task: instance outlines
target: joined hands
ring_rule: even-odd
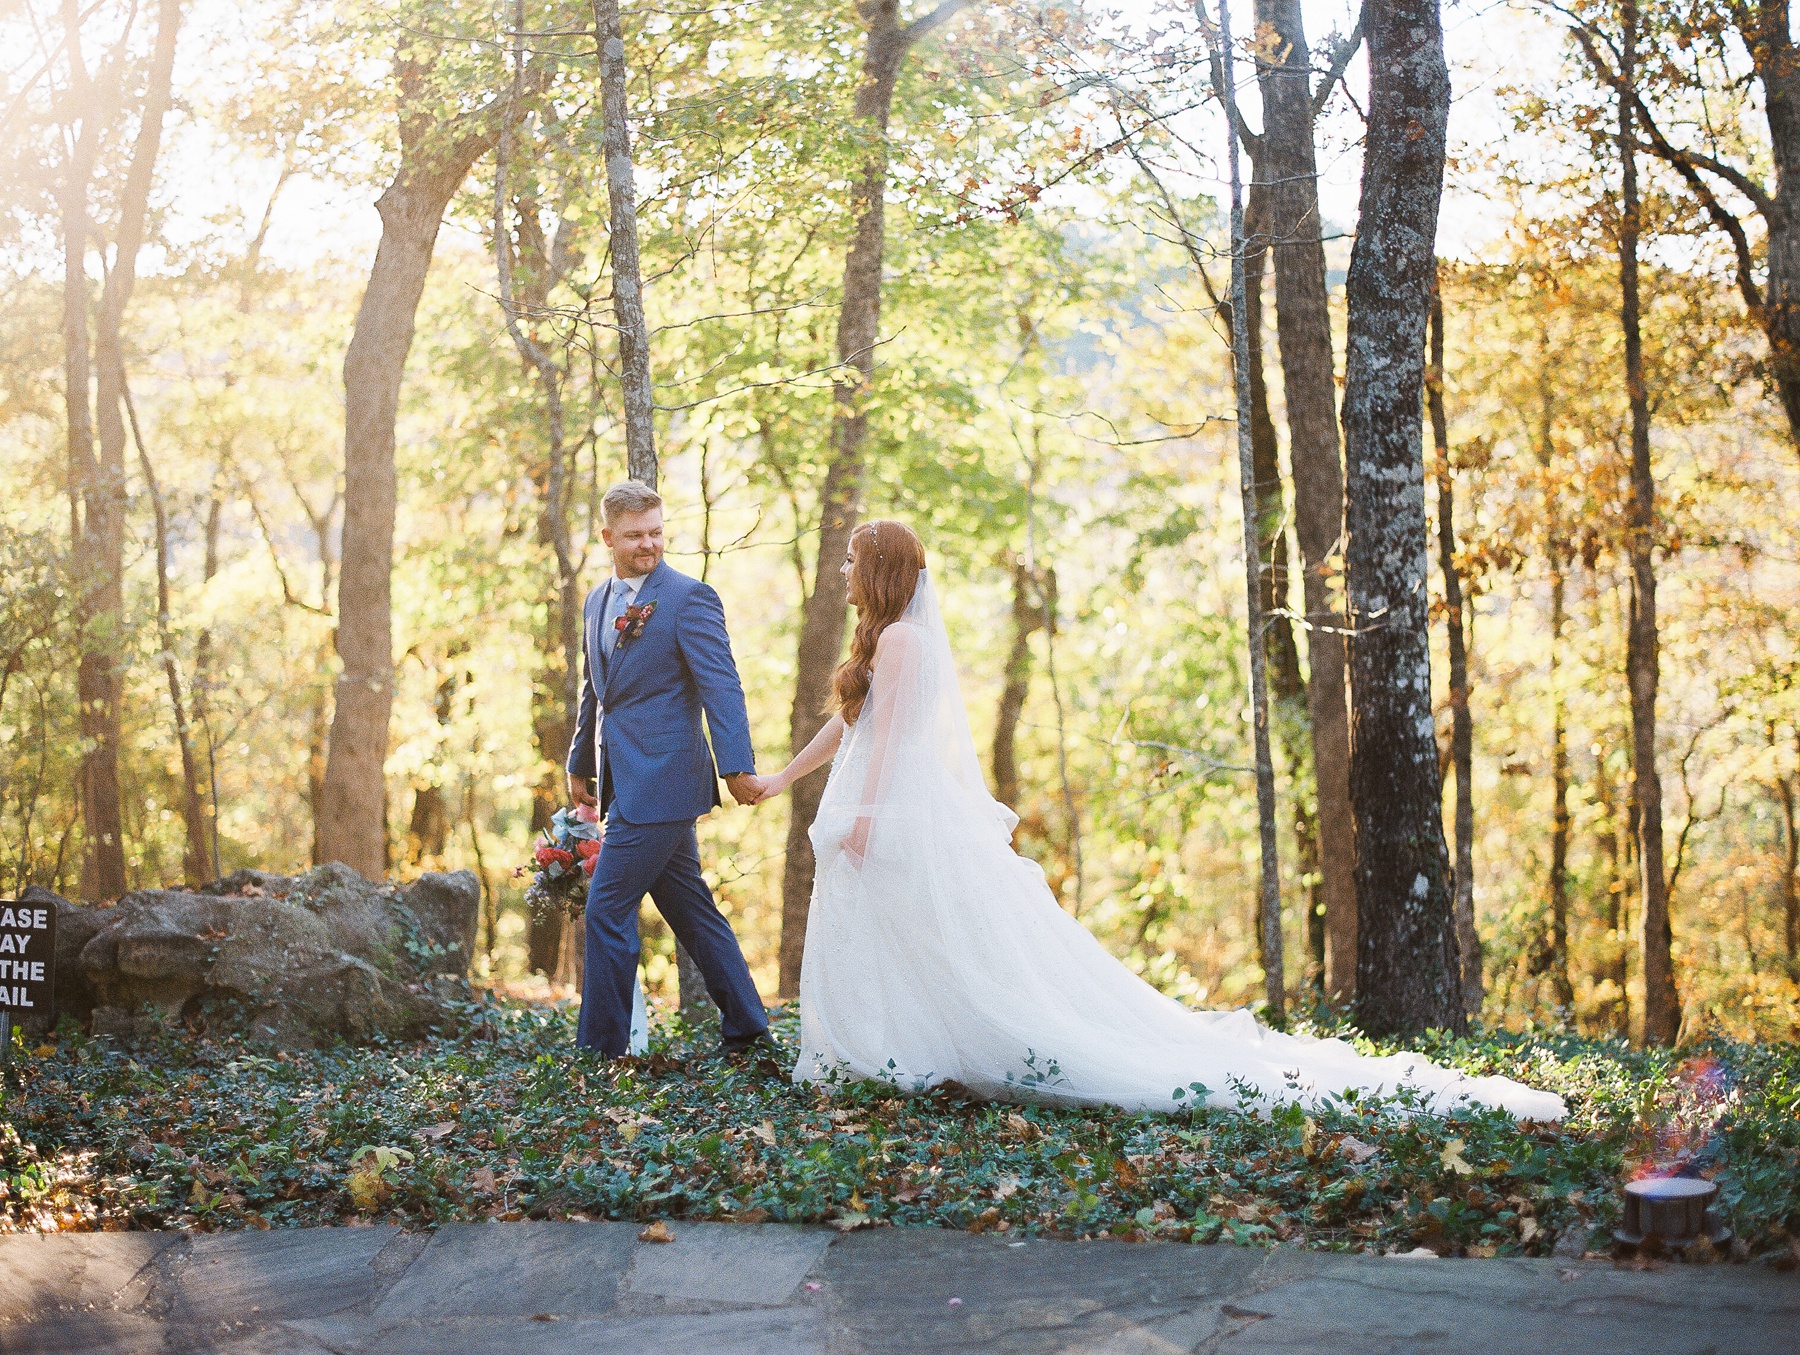
[[[726,785],[736,803],[742,806],[755,806],[777,791],[773,784],[775,778],[764,778],[753,773],[738,773],[725,776]]]

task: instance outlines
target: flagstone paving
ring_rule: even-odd
[[[446,1226],[429,1235],[368,1226],[198,1235],[135,1233],[0,1237],[0,1352],[134,1355],[138,1352],[219,1352],[223,1355],[541,1355],[673,1351],[686,1355],[841,1355],[857,1352],[1100,1352],[1117,1355],[1530,1351],[1537,1355],[1793,1354],[1800,1345],[1800,1277],[1744,1266],[1619,1267],[1608,1261],[1431,1260],[1156,1243],[1021,1241],[927,1229],[875,1229],[841,1235],[819,1228],[670,1223],[670,1243],[640,1241],[635,1223],[513,1223]]]

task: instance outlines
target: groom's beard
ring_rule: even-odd
[[[639,549],[628,555],[616,551],[613,555],[615,573],[622,578],[633,578],[649,575],[660,562],[663,552],[659,549]]]

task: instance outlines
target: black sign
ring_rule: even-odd
[[[55,937],[57,915],[54,907],[0,900],[0,1009],[19,1014],[30,1012],[50,1013],[54,1005]]]

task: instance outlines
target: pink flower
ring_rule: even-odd
[[[577,855],[585,861],[597,857],[601,849],[602,845],[600,841],[589,839],[579,840],[576,846]]]
[[[596,854],[582,859],[581,866],[583,872],[586,877],[591,878],[597,865],[598,855]]]
[[[588,823],[599,822],[599,812],[597,806],[590,804],[584,804],[576,807],[574,815],[578,821]]]

